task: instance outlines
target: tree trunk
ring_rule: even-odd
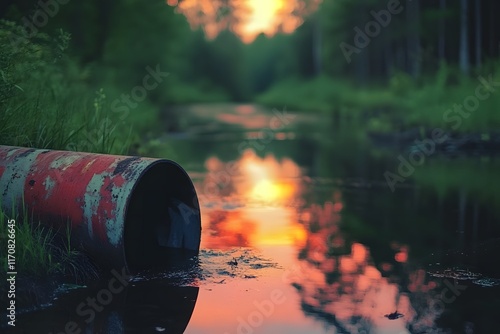
[[[322,40],[321,28],[320,19],[320,13],[316,13],[314,18],[313,29],[313,49],[314,73],[315,77],[320,74],[322,70],[322,54],[321,56],[322,50],[321,46]]]
[[[385,75],[388,80],[392,77],[394,70],[394,59],[393,55],[394,51],[392,46],[389,40],[387,38],[384,49],[385,70]]]
[[[407,41],[408,72],[415,78],[419,76],[421,71],[421,52],[419,31],[420,21],[420,10],[418,1],[412,1],[408,2],[406,14],[407,14],[407,19],[409,30]]]
[[[440,61],[445,61],[446,59],[446,34],[445,36],[446,31],[445,27],[446,25],[446,21],[445,17],[446,13],[446,0],[440,0],[440,8],[441,16],[439,20],[439,27],[438,48],[438,57]]]
[[[481,4],[481,0],[475,0],[475,22],[476,20],[475,35],[476,42],[475,49],[476,65],[478,68],[481,66],[482,60],[482,23]]]
[[[110,20],[112,13],[113,6],[114,0],[104,0],[97,3],[98,8],[99,12],[98,21],[99,29],[99,33],[97,37],[97,43],[95,52],[93,56],[94,60],[98,60],[102,59],[102,56],[104,52],[105,45],[107,41],[109,36],[110,26]]]
[[[488,3],[489,21],[489,27],[485,31],[488,35],[488,45],[489,43],[488,50],[489,52],[488,57],[493,58],[498,57],[500,44],[499,41],[500,40],[499,35],[500,26],[498,23],[498,13],[500,9],[499,2],[497,1],[491,1]]]
[[[469,73],[469,54],[468,31],[468,0],[461,0],[460,17],[460,38],[459,57],[460,67],[461,71],[465,74]]]
[[[13,0],[3,0],[0,4],[0,18],[4,17],[7,12],[7,11],[12,4],[14,4],[15,1]]]

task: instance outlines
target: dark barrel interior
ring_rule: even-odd
[[[171,268],[180,266],[187,259],[198,253],[201,234],[201,223],[199,207],[195,189],[189,177],[181,167],[172,161],[164,160],[157,160],[143,172],[133,190],[127,206],[124,231],[124,249],[127,266],[130,272],[135,272],[147,269],[160,268]]]

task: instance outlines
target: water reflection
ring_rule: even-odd
[[[161,332],[175,334],[180,334],[184,332],[189,322],[197,300],[199,288],[191,286],[176,286],[165,280],[150,280],[142,282],[129,282],[121,289],[114,287],[109,294],[110,288],[109,280],[103,280],[94,286],[87,288],[82,288],[63,293],[53,303],[49,308],[30,313],[20,315],[13,333],[156,333]]]
[[[336,190],[333,201],[326,202],[321,206],[313,203],[305,212],[303,223],[307,228],[307,239],[305,247],[301,249],[298,258],[302,264],[301,275],[297,275],[291,283],[296,289],[301,299],[301,308],[305,313],[326,323],[340,333],[365,333],[382,331],[386,333],[407,333],[404,320],[390,323],[382,315],[397,310],[405,315],[407,321],[411,321],[413,311],[408,295],[400,293],[398,284],[385,275],[390,272],[394,264],[385,263],[381,266],[386,270],[381,270],[373,263],[369,248],[359,242],[349,242],[341,231],[343,205],[340,191]],[[406,263],[408,256],[408,247],[404,245],[392,245],[395,249],[394,262]]]
[[[246,150],[238,161],[228,163],[224,163],[215,157],[208,158],[205,164],[208,171],[207,177],[196,188],[209,190],[201,195],[204,199],[204,235],[202,239],[202,246],[209,248],[247,247],[261,245],[281,245],[294,244],[304,239],[305,233],[303,226],[296,223],[297,215],[295,208],[300,198],[301,186],[301,170],[291,159],[283,159],[278,161],[272,154],[260,159],[252,150]]]
[[[186,334],[223,333],[382,333],[495,333],[499,327],[500,265],[500,196],[498,191],[500,159],[430,159],[394,193],[389,190],[383,177],[384,171],[392,167],[396,153],[373,150],[360,138],[360,131],[340,126],[332,137],[330,128],[324,130],[310,120],[306,121],[297,116],[285,136],[276,131],[276,139],[259,149],[252,140],[262,144],[263,132],[254,128],[263,118],[241,125],[228,136],[224,128],[191,140],[175,140],[178,161],[184,166],[189,166],[201,204],[203,229],[202,250],[194,272],[172,262],[179,270],[175,273],[136,283],[144,286],[131,286],[102,312],[87,332],[169,331],[186,325],[193,312]],[[61,331],[64,324],[75,315],[75,308],[84,298],[97,295],[99,288],[90,288],[67,296],[49,310],[29,315],[19,321],[22,325],[38,324],[25,332]],[[214,118],[222,113],[252,117],[218,117],[228,125],[249,120],[260,110],[252,107],[229,108],[198,106],[192,113]],[[286,301],[272,306],[272,312],[262,311],[273,291],[282,293]],[[162,285],[173,280],[182,281],[173,288]],[[256,149],[241,151],[241,141]],[[385,317],[395,311],[404,317]],[[236,259],[238,266],[229,264]]]
[[[188,333],[363,333],[493,333],[498,327],[497,312],[500,289],[495,279],[500,277],[500,228],[498,223],[500,198],[498,190],[500,161],[496,159],[452,159],[431,157],[393,193],[388,189],[383,174],[392,169],[398,152],[374,147],[363,130],[345,122],[332,128],[328,119],[310,119],[301,114],[290,115],[293,121],[272,136],[263,130],[271,120],[271,110],[262,118],[263,111],[254,106],[198,107],[185,110],[197,119],[204,117],[226,125],[215,132],[182,144],[182,158],[191,164],[195,158],[196,186],[202,208],[203,235],[202,248],[214,254],[210,259],[201,257],[202,266],[210,266],[211,279],[201,286],[199,300]],[[279,266],[262,272],[256,269],[246,279],[244,260],[248,249],[260,251]],[[266,302],[274,289],[283,292],[288,302],[275,306],[274,313],[260,313],[255,303]],[[227,266],[233,255],[241,265],[236,269]],[[480,273],[485,280],[478,283],[471,273]],[[396,312],[404,317],[385,317]]]
[[[467,301],[477,300],[477,294],[484,294],[470,282],[428,275],[438,265],[460,265],[468,267],[475,261],[462,261],[463,257],[437,255],[444,249],[464,250],[466,246],[477,245],[481,230],[478,226],[478,215],[489,215],[482,204],[472,198],[474,210],[469,210],[471,198],[464,191],[454,192],[446,196],[438,196],[427,188],[409,187],[395,196],[375,183],[357,182],[331,182],[324,186],[320,178],[313,180],[307,176],[311,173],[289,158],[278,159],[272,153],[261,157],[251,150],[246,150],[237,161],[225,162],[212,155],[204,162],[208,174],[195,185],[202,197],[204,230],[202,247],[214,249],[231,249],[235,247],[263,248],[279,245],[285,247],[271,252],[281,263],[289,267],[298,268],[285,281],[295,292],[297,305],[282,305],[283,311],[293,315],[297,308],[306,316],[293,318],[312,333],[314,326],[307,319],[322,323],[325,332],[348,333],[447,333],[451,327],[458,332],[471,332],[479,318],[468,315]],[[236,306],[229,313],[235,316],[250,312]],[[280,287],[279,280],[265,279],[269,287]],[[247,296],[238,295],[242,304],[251,303]],[[277,316],[267,321],[285,326]],[[472,221],[472,244],[464,232],[471,228]],[[453,314],[462,314],[466,320],[455,320]],[[446,223],[436,225],[436,217]],[[206,302],[216,303],[208,296]],[[457,210],[450,211],[453,202]],[[453,221],[452,228],[448,229],[448,223]],[[291,256],[291,262],[284,257]]]

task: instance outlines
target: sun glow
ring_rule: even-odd
[[[247,0],[247,3],[251,11],[251,14],[246,23],[242,28],[244,35],[250,37],[255,36],[262,32],[269,33],[273,33],[276,27],[279,12],[284,8],[284,0]]]
[[[250,197],[256,200],[261,200],[266,202],[270,202],[275,201],[281,199],[286,199],[290,197],[293,193],[293,188],[290,184],[272,182],[272,181],[265,179],[260,181],[255,185],[250,193]]]
[[[217,248],[246,247],[252,245],[302,245],[307,236],[303,225],[297,223],[297,217],[294,207],[291,203],[295,201],[301,190],[300,179],[301,171],[299,166],[291,160],[286,158],[279,160],[272,154],[261,158],[251,150],[246,150],[238,161],[227,164],[214,157],[207,158],[205,165],[209,173],[205,179],[205,185],[200,185],[199,189],[209,189],[208,185],[225,183],[224,190],[219,191],[206,201],[211,202],[224,201],[223,205],[218,207],[214,205],[204,211],[206,215],[204,230],[210,232],[205,235],[202,241],[204,247]]]
[[[278,32],[291,33],[302,24],[304,16],[316,11],[322,0],[302,1],[304,0],[230,0],[226,1],[214,0],[166,0],[167,5],[177,7],[177,11],[185,15],[193,28],[200,26],[204,29],[208,38],[215,38],[221,30],[229,28],[239,36],[244,42],[249,43],[253,41],[258,34],[263,33],[267,35],[273,35]]]

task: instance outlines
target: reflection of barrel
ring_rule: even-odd
[[[137,283],[135,287],[128,289],[127,294],[124,315],[124,323],[126,331],[132,333],[154,333],[163,332],[171,334],[180,334],[184,333],[193,312],[198,295],[199,287],[179,287],[171,286],[161,281],[147,282]]]
[[[126,266],[130,271],[158,264],[159,254],[168,249],[183,249],[197,252],[199,248],[201,229],[200,215],[197,197],[192,182],[184,170],[176,163],[168,160],[34,149],[0,146],[0,202],[4,211],[10,214],[12,207],[21,208],[24,200],[27,211],[42,222],[64,231],[67,223],[71,225],[72,244],[85,251],[98,263],[107,267],[120,268]]]
[[[0,323],[0,332],[5,333],[115,333],[157,333],[180,334],[184,332],[191,318],[198,296],[199,288],[190,286],[183,287],[172,285],[167,280],[134,282],[120,282],[120,279],[114,279],[120,275],[118,273],[109,280],[104,280],[92,287],[70,291],[63,294],[46,308],[31,312],[18,314],[16,327],[4,327]]]

